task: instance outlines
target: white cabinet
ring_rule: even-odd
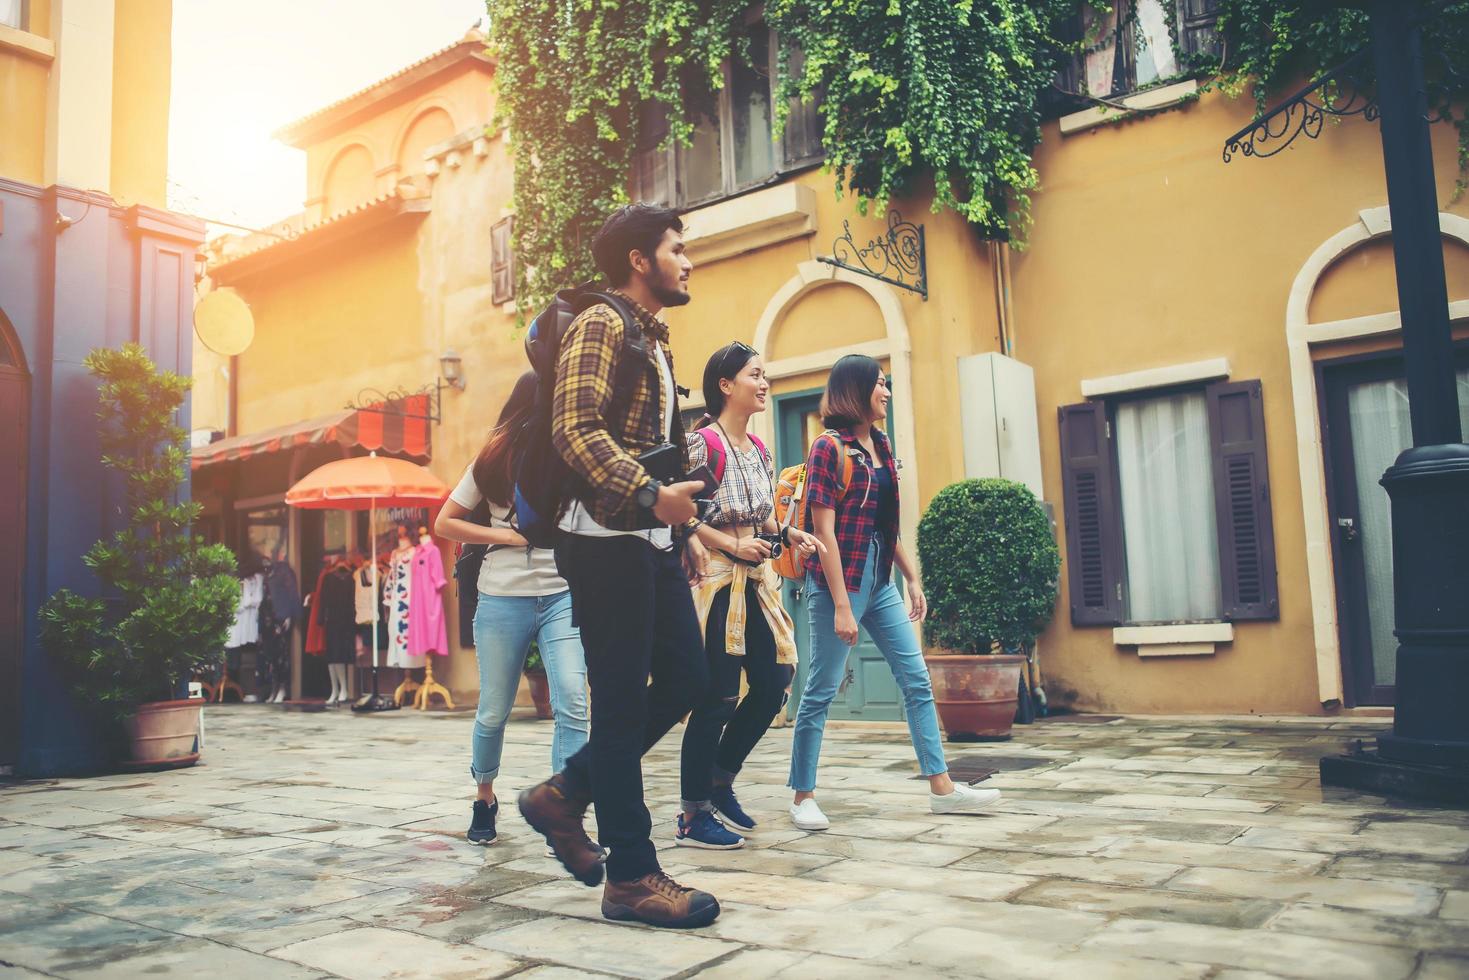
[[[988,353],[960,358],[958,363],[965,473],[967,478],[1000,477],[1027,485],[1039,499],[1043,493],[1034,375],[1030,366],[998,353]]]

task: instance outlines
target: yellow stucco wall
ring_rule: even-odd
[[[1280,621],[1236,624],[1234,641],[1211,656],[1140,660],[1132,649],[1114,646],[1110,628],[1071,627],[1065,575],[1055,624],[1041,639],[1042,663],[1051,695],[1085,708],[1150,712],[1187,711],[1320,712],[1305,558],[1302,497],[1285,337],[1286,300],[1295,274],[1320,243],[1357,220],[1358,211],[1386,204],[1378,128],[1355,119],[1270,160],[1239,159],[1226,167],[1219,158],[1223,139],[1248,121],[1251,105],[1211,95],[1192,107],[1062,138],[1051,123],[1036,158],[1042,181],[1029,250],[1014,260],[1015,355],[1035,367],[1046,495],[1064,526],[1056,414],[1058,406],[1082,401],[1081,380],[1220,357],[1228,359],[1232,378],[1262,380],[1280,598]],[[1338,264],[1312,310],[1316,318],[1395,310],[1390,247],[1373,246]],[[1456,170],[1453,132],[1439,125],[1434,134],[1440,201],[1448,201]],[[1469,294],[1469,265],[1455,249],[1449,261],[1453,295]],[[1469,200],[1451,209],[1469,215]]]
[[[446,115],[451,126],[444,133],[445,137],[488,122],[492,115],[491,66],[478,60],[469,60],[423,85],[415,86],[373,106],[370,114],[305,146],[307,157],[306,220],[315,221],[360,202],[327,192],[327,181],[334,164],[352,146],[362,146],[371,161],[369,178],[356,193],[364,199],[390,191],[399,179],[424,173],[421,152],[414,154],[410,141],[421,151],[426,145],[421,127],[415,135],[415,125],[428,113],[434,133],[444,130],[441,114]],[[329,212],[322,202],[327,195],[331,197]]]
[[[80,128],[82,135],[68,143],[70,153],[99,152],[110,167],[92,168],[98,175],[111,171],[106,183],[87,180],[85,189],[106,189],[123,205],[141,203],[162,208],[166,199],[172,0],[117,0],[113,6],[111,84],[96,86],[99,91],[110,91],[110,101],[104,107],[85,105],[87,119],[60,118],[59,126]],[[62,13],[63,0],[30,0],[25,32],[0,27],[0,40],[13,39],[15,44],[0,43],[0,159],[0,176],[36,185],[47,185],[47,143],[57,135],[48,131],[48,89],[52,72],[66,70],[85,73],[87,66],[65,64],[66,44],[53,41],[53,17]],[[111,142],[98,147],[88,145],[95,134],[103,131],[110,112]]]
[[[36,185],[42,182],[44,175],[48,79],[51,63],[49,59],[8,47],[0,46],[0,130],[6,135],[0,141],[0,176]],[[26,33],[41,38],[49,38],[52,0],[30,0]]]
[[[112,104],[111,193],[120,202],[127,205],[140,203],[159,208],[166,207],[171,61],[172,0],[116,0],[115,9]]]

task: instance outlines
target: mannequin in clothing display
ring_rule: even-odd
[[[324,577],[318,597],[320,613],[326,636],[325,651],[332,688],[326,704],[333,705],[348,699],[347,680],[347,668],[355,656],[356,621],[355,578],[351,565],[347,562],[337,562]]]
[[[259,641],[260,645],[257,663],[257,687],[266,699],[276,704],[284,701],[290,677],[290,640],[292,625],[301,617],[302,603],[296,574],[284,557],[283,551],[278,548],[272,558],[264,559],[265,596],[260,608]]]
[[[373,650],[372,624],[374,617],[374,603],[381,600],[381,585],[387,578],[387,561],[380,558],[377,581],[378,589],[374,591],[373,570],[371,562],[363,560],[354,574],[355,617],[357,626],[358,656],[371,661]],[[386,651],[387,626],[386,617],[378,617],[377,651]]]
[[[387,613],[389,639],[386,666],[398,668],[418,668],[423,666],[423,656],[410,656],[408,643],[410,620],[414,549],[407,526],[399,526],[398,531],[398,544],[389,559],[389,569],[384,588],[383,605]]]
[[[442,594],[447,582],[444,572],[442,554],[425,527],[420,529],[419,545],[412,552],[412,576],[408,630],[408,652],[411,657],[429,654],[447,655],[449,651],[445,611]]]

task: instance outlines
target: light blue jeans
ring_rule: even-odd
[[[905,603],[894,581],[877,581],[878,542],[871,543],[859,592],[849,594],[855,620],[865,629],[883,655],[903,695],[910,736],[923,776],[937,775],[947,771],[929,674]],[[835,608],[830,593],[808,574],[805,588],[810,629],[810,661],[795,722],[789,787],[801,793],[815,790],[819,757],[828,710],[846,673],[846,664],[851,650],[834,631]]]
[[[559,774],[569,757],[587,742],[589,729],[585,658],[578,630],[572,624],[572,604],[569,590],[546,596],[498,596],[479,593],[473,628],[481,684],[473,732],[471,774],[479,784],[492,782],[498,774],[503,750],[505,727],[514,704],[520,679],[532,640],[537,643],[547,674],[553,716],[552,769]]]

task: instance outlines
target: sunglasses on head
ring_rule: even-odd
[[[727,371],[731,364],[732,357],[737,354],[742,355],[747,362],[750,357],[758,356],[758,351],[749,345],[739,341],[733,341],[726,349],[720,360],[720,368],[719,373],[721,377],[727,376]]]

